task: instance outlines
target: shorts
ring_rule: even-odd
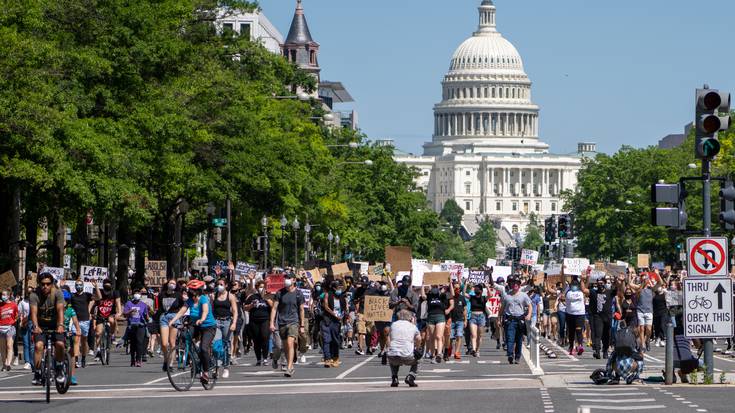
[[[446,323],[446,316],[443,314],[432,314],[427,317],[426,321],[427,325],[429,325],[434,326],[438,324]]]
[[[464,336],[464,322],[462,321],[455,321],[451,323],[451,327],[450,338],[452,339],[463,338]]]
[[[10,325],[12,326],[0,326],[0,338],[7,338],[14,339],[16,334],[16,331],[15,326]]]
[[[355,324],[356,327],[356,331],[358,335],[366,335],[367,333],[367,327],[362,315],[360,315],[357,320]]]
[[[160,323],[155,321],[150,323],[146,324],[147,330],[150,336],[151,335],[156,334],[160,334]]]
[[[637,313],[638,323],[639,326],[652,326],[653,322],[653,313],[647,312],[642,312],[638,311]]]
[[[54,333],[53,334],[53,341],[57,342],[61,342],[65,343],[66,339],[64,334]],[[42,333],[40,334],[35,335],[34,340],[35,343],[45,343],[46,339],[46,334]]]
[[[89,335],[90,326],[90,322],[91,321],[88,320],[84,321],[79,321],[79,323],[81,331],[81,336],[86,337],[90,336]],[[76,329],[74,324],[72,323],[70,327],[70,332],[75,335],[76,333]]]
[[[375,323],[374,321],[375,329],[380,333],[387,328],[390,328],[390,323],[388,322],[380,322],[376,321]],[[421,328],[418,329],[421,330]]]
[[[547,309],[543,310],[543,315],[548,317],[549,316],[551,315],[551,311]]]
[[[175,317],[176,313],[167,313],[162,315],[161,314],[159,321],[159,328],[169,328],[169,325],[171,321]],[[179,327],[181,324],[180,320],[178,320],[173,327]]]
[[[473,324],[479,327],[483,327],[485,326],[487,321],[484,313],[472,313],[469,320],[469,324]]]
[[[299,333],[299,323],[291,324],[279,327],[279,335],[282,340],[285,340],[290,337],[298,339]]]

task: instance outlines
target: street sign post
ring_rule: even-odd
[[[684,311],[684,326],[685,336],[690,339],[699,338],[731,338],[735,332],[733,328],[733,295],[732,280],[727,277],[709,277],[696,279],[690,278],[685,279],[683,287]]]
[[[728,276],[728,271],[727,261],[728,259],[728,242],[726,237],[693,237],[687,239],[688,273],[690,277],[707,277]]]

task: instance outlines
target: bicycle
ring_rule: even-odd
[[[106,318],[103,323],[103,330],[100,337],[99,343],[100,347],[99,350],[99,356],[101,365],[110,365],[110,350],[112,345],[110,331],[110,326],[109,322]]]
[[[713,304],[711,300],[709,300],[704,297],[696,296],[694,299],[688,302],[688,306],[691,310],[695,310],[699,307],[701,307],[705,309],[709,309],[711,308]]]
[[[167,367],[167,375],[172,386],[179,392],[189,391],[193,384],[195,379],[201,377],[202,369],[202,365],[199,353],[199,346],[195,343],[190,326],[189,321],[186,317],[182,322],[181,326],[176,328],[180,331],[177,337],[175,347],[171,350]],[[209,378],[208,383],[201,383],[205,390],[211,390],[215,387],[220,371],[219,360],[214,353],[210,350],[210,359]]]
[[[71,359],[67,352],[64,353],[63,372],[66,378],[62,384],[55,380],[55,361],[54,357],[55,349],[55,344],[54,339],[56,335],[56,330],[44,330],[45,340],[44,352],[42,357],[40,370],[42,383],[45,388],[46,403],[50,403],[51,381],[55,383],[56,390],[60,394],[65,394],[68,390],[70,386],[71,370]]]

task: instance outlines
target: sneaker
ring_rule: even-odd
[[[275,371],[276,370],[279,368],[279,364],[277,359],[273,358],[271,361],[272,367]]]
[[[299,363],[302,364],[306,364],[307,362],[307,360],[305,354],[302,354],[299,359]]]
[[[387,354],[385,353],[384,352],[382,356],[381,363],[383,365],[387,365]]]
[[[593,358],[598,359],[602,358],[601,357],[599,351],[595,351],[593,354]]]
[[[647,341],[645,345],[645,348],[647,352],[650,352],[650,341]]]
[[[257,367],[262,366],[263,362],[261,360],[257,360],[255,366]]]
[[[521,359],[517,358],[514,360],[514,364],[519,364],[520,360]]]
[[[205,373],[202,373],[200,379],[201,383],[205,385],[209,384],[209,376],[207,372],[203,372]]]
[[[89,356],[95,356],[95,352],[94,351],[90,349],[88,353]],[[98,349],[97,351],[99,351]]]
[[[394,376],[393,378],[392,376],[391,387],[398,387],[399,385],[398,377],[397,376]]]
[[[436,358],[435,359],[437,364],[440,364],[442,361],[442,357],[440,356],[436,356]]]
[[[499,340],[496,345],[496,350],[499,350],[501,348],[501,344]]]
[[[364,351],[360,350],[356,350],[355,353],[357,355],[365,356],[367,354]]]
[[[475,352],[474,356],[479,358],[480,356],[480,351],[475,351]]]
[[[287,369],[285,373],[284,374],[285,377],[293,377],[295,371],[292,367],[291,369]]]
[[[411,374],[410,374],[405,378],[404,382],[413,388],[418,387],[418,386],[415,382],[415,377]]]
[[[581,356],[584,352],[584,348],[583,346],[579,346],[577,350],[578,355]]]
[[[162,365],[162,371],[165,372],[168,370],[168,366],[166,362],[165,361]]]
[[[23,367],[24,370],[31,370],[31,364],[26,362]]]
[[[70,384],[71,386],[75,386],[78,385],[77,378],[74,376],[72,376],[70,380]]]
[[[226,379],[229,378],[230,374],[230,373],[229,369],[224,369],[222,374],[222,378]]]
[[[568,353],[571,357],[572,356],[576,355],[576,350],[574,348],[570,348]]]
[[[42,384],[42,380],[40,372],[34,372],[34,375],[32,381],[32,385],[37,386],[43,385]]]
[[[436,359],[432,358],[430,362],[430,364],[438,364],[440,361],[440,358],[437,357]],[[437,361],[438,359],[439,361]]]
[[[283,364],[282,366],[281,364],[281,371],[287,371],[287,365]]]
[[[81,364],[78,360],[76,363],[75,361],[75,368],[79,369],[80,367],[81,369]]]
[[[454,359],[457,360],[461,360],[461,356],[459,352],[456,352],[454,355]]]
[[[82,356],[81,360],[81,364],[82,368],[86,368],[86,356]]]
[[[55,379],[57,383],[62,384],[67,380],[62,367],[57,367],[55,373]]]
[[[513,364],[513,359],[514,361],[513,357],[510,356],[506,359],[508,359],[509,364]]]
[[[18,366],[19,364],[18,356],[13,359],[12,366]]]

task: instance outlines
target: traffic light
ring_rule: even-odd
[[[721,208],[720,210],[719,219],[725,230],[735,230],[735,185],[732,180],[728,179],[723,183],[719,194],[721,202]]]
[[[545,221],[545,242],[550,243],[554,242],[556,238],[556,216],[549,217]]]
[[[705,85],[705,89],[697,89],[696,94],[696,118],[695,122],[696,130],[696,140],[695,146],[697,159],[713,159],[720,151],[720,143],[717,137],[717,132],[729,129],[730,117],[729,118],[730,105],[730,94],[718,91],[713,89],[708,89]],[[719,112],[726,112],[728,116],[719,116]]]
[[[558,229],[557,233],[559,238],[564,239],[571,238],[571,219],[569,215],[564,214],[558,217]]]
[[[651,213],[651,221],[654,226],[663,226],[681,230],[686,230],[687,221],[688,217],[686,212],[685,201],[687,194],[685,184],[682,182],[678,184],[663,184],[659,183],[651,185],[651,200],[653,204],[662,203],[676,205],[676,207],[652,208]]]

